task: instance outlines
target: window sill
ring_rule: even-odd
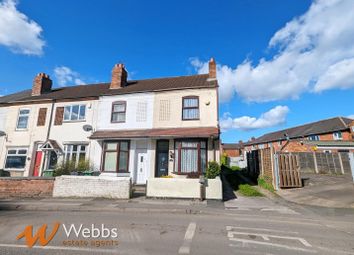
[[[126,121],[111,121],[112,124],[122,123],[126,123]]]
[[[201,119],[197,118],[199,119],[182,119],[182,121],[199,121]]]
[[[15,131],[21,132],[25,132],[28,131],[28,128],[23,128],[25,129],[20,128],[16,128]]]
[[[75,123],[86,122],[86,120],[63,120],[63,123]]]
[[[26,171],[25,170],[24,168],[22,169],[8,168],[4,168],[5,171],[22,172]]]

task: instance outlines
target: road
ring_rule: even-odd
[[[354,254],[354,216],[352,212],[332,210],[326,210],[324,214],[320,209],[313,210],[303,207],[292,207],[287,210],[260,210],[256,208],[239,208],[234,210],[216,209],[205,210],[200,213],[183,213],[151,212],[135,210],[134,212],[114,211],[82,211],[0,211],[0,254],[130,254],[134,255],[155,254],[167,255],[176,254],[273,254]],[[47,237],[53,229],[55,221],[60,223],[59,229],[53,239],[45,246],[41,246],[37,243],[32,249],[27,247],[24,238],[16,241],[16,236],[24,230],[25,226],[32,225],[35,232],[44,224],[48,224]],[[103,223],[106,228],[118,228],[118,238],[76,238],[73,232],[67,238],[63,225],[69,228],[72,223],[78,228],[81,224],[90,229],[92,224],[99,229]],[[95,243],[91,243],[92,240],[118,241],[118,243],[101,243],[100,247]],[[79,240],[89,240],[88,244],[74,242]]]

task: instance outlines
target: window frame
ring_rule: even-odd
[[[112,102],[111,115],[111,123],[125,123],[126,121],[127,102],[125,101],[114,101],[116,102]],[[115,114],[124,114],[124,121],[117,121],[113,120],[113,115]],[[114,107],[115,105],[119,105],[122,104],[124,105],[124,111],[114,111]]]
[[[320,136],[318,135],[310,135],[308,138],[309,141],[320,141]]]
[[[182,98],[182,121],[191,121],[200,120],[200,109],[199,96],[185,96],[183,97]],[[185,118],[184,114],[184,110],[191,110],[193,109],[197,109],[198,111],[198,117],[196,118]],[[187,99],[197,99],[197,106],[189,107],[185,107],[184,104],[184,100]]]
[[[85,160],[87,160],[88,156],[88,145],[90,144],[84,143],[67,143],[65,144],[64,145],[64,162],[67,162],[68,160],[72,160],[73,156],[73,154],[76,154],[75,161],[75,166],[77,167],[80,161],[80,155],[82,152],[86,152],[85,153]],[[72,147],[71,148],[69,151],[68,148],[70,146],[74,146],[78,146],[76,151],[74,152]],[[83,146],[86,149],[83,151],[82,149]],[[68,159],[68,155],[69,153],[69,157]]]
[[[17,120],[16,125],[16,130],[28,130],[29,120],[30,115],[31,111],[31,109],[29,108],[20,108],[18,112]],[[22,128],[18,127],[19,123],[20,116],[21,117],[27,117],[26,127],[24,128]],[[24,110],[28,110],[28,113],[24,114],[20,114],[22,113],[20,112]]]
[[[25,170],[28,156],[28,147],[7,147],[5,161],[4,166],[4,170],[19,171],[23,171]],[[20,156],[25,157],[25,162],[23,168],[12,168],[6,167],[7,160],[9,156],[12,157],[16,156]],[[19,154],[17,153],[21,150],[26,150],[26,154]],[[10,156],[8,152],[11,150],[16,150],[16,153],[14,154],[10,154]]]
[[[343,135],[341,131],[335,131],[337,132],[333,132],[333,139],[336,140],[343,140]],[[339,136],[340,134],[340,138]]]
[[[63,122],[85,122],[86,120],[86,104],[73,104],[71,105],[66,105],[62,107],[64,107],[63,116]],[[78,106],[78,118],[76,119],[72,119],[72,118],[73,107],[77,106]],[[85,113],[83,119],[80,119],[80,115],[81,109],[83,106],[85,109]],[[67,108],[70,108],[69,113],[69,119],[65,119],[65,113]]]
[[[103,152],[102,158],[103,158],[101,166],[101,172],[110,173],[130,173],[129,169],[130,151],[130,141],[128,140],[108,140],[106,141],[105,142],[104,140],[102,154]],[[116,165],[116,171],[105,171],[104,167],[106,158],[106,152],[117,152]],[[126,153],[127,153],[127,164],[126,171],[121,171],[119,168],[119,164],[121,148],[121,144],[122,142],[126,142],[128,147],[126,151],[124,149],[123,152]],[[116,143],[116,149],[114,150],[107,150],[107,144],[109,143]]]
[[[176,150],[178,150],[178,154],[177,171],[176,170],[176,164],[174,163],[173,173],[179,175],[187,175],[191,173],[195,173],[204,174],[206,173],[201,170],[202,165],[201,150],[205,150],[206,156],[206,167],[208,167],[208,139],[202,139],[190,138],[188,139],[175,139],[174,142],[174,155],[176,156]],[[181,172],[181,152],[183,149],[190,150],[197,150],[198,155],[198,161],[197,163],[198,167],[198,171],[196,172]],[[182,142],[197,142],[198,144],[196,148],[194,147],[182,147]],[[201,148],[201,142],[205,142],[205,149]],[[176,143],[178,143],[179,141],[181,146],[180,145],[177,149],[176,147]],[[176,160],[175,156],[174,160]]]

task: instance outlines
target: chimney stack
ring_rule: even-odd
[[[211,58],[209,62],[209,79],[211,80],[215,80],[216,78],[216,63],[214,58]]]
[[[112,78],[110,86],[110,89],[118,89],[123,87],[127,85],[127,77],[128,75],[126,70],[124,66],[124,64],[120,63],[114,66],[112,70]]]
[[[40,73],[34,78],[33,83],[32,92],[32,96],[38,96],[44,93],[50,92],[52,87],[52,81],[48,75],[44,73]]]

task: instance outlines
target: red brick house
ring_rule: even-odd
[[[227,157],[236,157],[243,156],[244,146],[245,145],[241,142],[237,143],[222,143],[221,146],[222,150],[222,154],[226,154]]]
[[[324,152],[345,152],[354,151],[354,120],[349,118],[341,117],[334,117],[336,118],[327,119],[298,126],[266,134],[257,138],[252,138],[249,142],[245,143],[245,150],[248,151],[273,147],[275,151],[292,152],[311,152],[315,151]]]

